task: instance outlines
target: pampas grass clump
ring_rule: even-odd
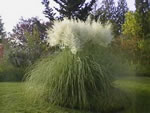
[[[41,100],[46,101],[52,104],[59,105],[65,107],[90,110],[99,111],[103,110],[102,106],[109,104],[103,100],[109,100],[108,96],[112,87],[111,84],[111,78],[109,73],[105,66],[100,64],[97,59],[99,54],[101,54],[101,47],[106,49],[108,45],[112,40],[111,29],[110,25],[104,26],[96,22],[92,22],[88,21],[84,22],[75,20],[69,20],[65,19],[64,21],[60,22],[58,21],[54,23],[53,29],[49,29],[47,32],[49,37],[48,41],[51,46],[59,46],[61,49],[54,54],[36,63],[28,74],[27,81],[26,80],[27,91],[31,98],[35,100]],[[104,59],[99,59],[102,60]]]

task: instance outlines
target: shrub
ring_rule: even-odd
[[[135,37],[130,38],[126,37],[127,38],[122,37],[117,39],[116,39],[113,44],[113,49],[119,48],[120,52],[121,54],[122,52],[122,57],[123,55],[126,59],[126,60],[132,65],[127,67],[130,68],[128,67],[132,68],[133,66],[134,70],[132,73],[133,73],[134,76],[135,74],[133,72],[135,72],[136,74],[137,75],[144,76],[150,76],[150,65],[149,67],[150,63],[150,53],[149,55],[150,51],[150,41],[149,39],[145,39],[133,38]],[[123,67],[122,69],[124,69]]]
[[[97,111],[104,111],[113,106],[112,101],[113,97],[111,96],[113,92],[111,72],[108,69],[103,60],[105,60],[101,54],[107,50],[107,45],[112,41],[111,29],[110,25],[104,26],[104,28],[101,24],[94,22],[86,21],[85,23],[81,21],[71,20],[65,20],[61,22],[55,22],[52,30],[48,30],[48,35],[49,39],[48,40],[51,46],[59,46],[61,49],[54,54],[37,62],[32,68],[27,77],[26,88],[27,93],[29,93],[32,99],[36,100],[34,101],[41,100],[46,101],[56,105],[73,108],[83,109]],[[107,56],[109,59],[109,54]]]
[[[0,64],[0,82],[5,82],[12,81],[10,82],[15,81],[22,81],[22,79],[25,73],[25,69],[23,68],[19,68],[15,67],[9,62],[5,60],[6,61],[1,61]]]
[[[142,40],[138,43],[139,53],[138,58],[139,58],[137,66],[137,74],[140,75],[146,76],[150,76],[150,39],[144,39],[146,40]]]
[[[13,65],[12,64],[10,60],[9,61],[9,56],[8,56],[10,49],[9,47],[8,49],[8,45],[6,41],[7,40],[3,40],[4,50],[3,58],[0,58],[0,82],[13,81],[22,81],[22,79],[25,73],[25,68],[23,67],[16,67]]]

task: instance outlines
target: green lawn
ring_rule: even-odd
[[[128,109],[122,112],[123,113],[150,113],[150,78],[146,77],[127,77],[129,78],[125,78],[115,81],[115,84],[126,92],[127,92],[129,99],[130,97],[131,102]]]
[[[91,112],[80,111],[67,109],[59,107],[58,107],[51,105],[45,103],[44,106],[42,103],[42,105],[38,103],[38,104],[29,103],[25,97],[24,90],[23,91],[24,85],[24,83],[15,83],[17,82],[7,83],[1,82],[0,85],[0,113],[89,113]]]
[[[23,92],[24,84],[25,83],[0,83],[0,113],[87,113],[89,112],[78,111],[67,109],[66,109],[59,107],[55,107],[51,105],[47,104],[44,104],[44,106],[39,104],[32,104],[27,101],[26,100],[26,99]],[[115,86],[118,87],[126,92],[131,101],[127,110],[126,110],[121,113],[150,113],[150,78],[142,77],[130,77],[126,78],[123,78],[119,80],[115,81]]]

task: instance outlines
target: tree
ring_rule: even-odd
[[[101,20],[99,21],[103,24],[107,24],[105,23],[109,22],[111,23],[113,28],[113,32],[115,36],[119,36],[121,34],[122,30],[122,28],[121,30],[123,24],[125,20],[125,14],[128,10],[127,4],[126,0],[120,0],[118,1],[118,5],[116,8],[114,0],[103,0],[102,3],[101,7],[98,9],[94,15],[94,19],[99,20]]]
[[[122,27],[123,31],[123,34],[131,38],[134,37],[136,37],[141,38],[141,37],[143,34],[141,26],[141,24],[138,20],[137,18],[141,18],[140,17],[139,13],[135,12],[128,12],[128,14],[127,12],[125,16],[126,20]]]
[[[149,5],[150,7],[149,0],[135,0],[135,2],[136,10],[140,12],[140,13],[144,13],[143,14],[147,12],[150,8]]]
[[[114,31],[116,35],[120,35],[122,31],[122,25],[124,24],[125,20],[125,15],[128,11],[130,9],[128,9],[126,0],[119,0],[118,3],[118,5],[116,9],[116,14],[115,21],[116,25],[114,29],[116,31]]]
[[[39,19],[35,18],[31,18],[29,19],[21,19],[21,21],[14,27],[13,31],[10,35],[8,39],[9,41],[9,45],[11,48],[11,50],[9,54],[10,61],[16,66],[26,66],[35,62],[39,57],[43,55],[47,48],[47,44],[45,39],[47,38],[46,34],[46,30],[47,26],[45,23],[41,23]]]
[[[32,33],[33,31],[33,29],[36,25],[38,29],[38,30],[40,33],[41,40],[44,40],[46,37],[46,31],[47,25],[45,23],[41,23],[41,22],[38,18],[34,17],[28,19],[24,19],[22,18],[18,24],[13,28],[12,33],[8,34],[10,35],[9,38],[10,36],[9,41],[10,39],[12,43],[13,41],[15,46],[16,44],[21,46],[21,45],[25,45],[26,41],[27,43],[27,37],[26,39],[25,32],[26,32]],[[15,44],[15,42],[16,42],[18,43]]]
[[[42,3],[45,7],[45,10],[42,12],[46,15],[44,16],[47,17],[50,21],[54,21],[56,19],[54,17],[56,13],[54,13],[52,8],[49,7],[49,3],[51,3],[47,0],[43,0]]]
[[[4,23],[2,23],[2,19],[0,15],[0,43],[1,43],[6,34],[4,30]]]
[[[149,0],[135,0],[136,12],[138,12],[140,14],[142,31],[144,33],[144,37],[145,37],[149,34],[150,30],[150,27],[147,25],[149,24],[148,20],[149,16],[148,17],[148,12],[150,12],[150,4]]]
[[[59,18],[62,18],[67,17],[69,19],[73,18],[78,19],[85,21],[86,20],[88,16],[90,11],[92,10],[92,6],[93,6],[95,2],[96,4],[96,0],[92,0],[88,3],[84,3],[87,1],[85,0],[54,0],[58,5],[59,3],[60,8],[54,8],[59,12],[60,16]]]
[[[104,24],[108,22],[108,21],[113,22],[114,22],[116,9],[115,6],[114,0],[103,0],[102,2],[102,6],[97,10],[96,19],[100,19],[100,21]]]

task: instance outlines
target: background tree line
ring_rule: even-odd
[[[6,49],[5,56],[7,56],[7,61],[13,66],[19,68],[25,68],[32,64],[42,57],[46,55],[54,52],[57,48],[50,48],[46,40],[47,36],[46,31],[48,27],[52,28],[53,22],[58,20],[60,21],[65,18],[72,19],[76,19],[84,21],[90,16],[91,20],[100,21],[104,25],[108,23],[108,22],[112,24],[112,29],[114,36],[114,40],[112,43],[111,48],[118,51],[132,63],[136,66],[136,70],[138,73],[142,73],[142,75],[149,75],[150,65],[150,59],[149,61],[150,55],[150,4],[148,0],[135,0],[136,11],[130,11],[127,5],[126,0],[118,0],[117,5],[116,5],[114,0],[102,0],[101,2],[97,0],[91,0],[88,2],[85,0],[52,0],[60,7],[51,7],[51,3],[50,0],[42,0],[41,3],[45,8],[43,14],[50,20],[47,22],[43,22],[36,17],[31,18],[27,19],[20,19],[20,21],[13,29],[11,33],[7,34],[7,38],[6,38],[6,33],[3,26],[2,19],[0,19],[0,35]]]

